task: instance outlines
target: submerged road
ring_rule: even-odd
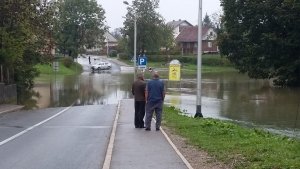
[[[117,105],[94,105],[92,106],[81,106],[65,108],[52,108],[29,111],[22,111],[9,113],[0,115],[0,168],[4,169],[88,169],[101,168],[103,164],[112,127],[115,115],[117,111]]]

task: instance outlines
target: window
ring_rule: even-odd
[[[212,48],[212,42],[208,42],[208,47],[211,48]]]
[[[185,47],[190,48],[190,43],[187,43],[187,46]]]

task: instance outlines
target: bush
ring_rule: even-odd
[[[125,53],[119,53],[119,59],[124,60],[131,60],[131,56]]]
[[[66,57],[64,58],[63,58],[62,62],[65,67],[70,68],[72,66],[73,62],[73,61],[70,57]]]
[[[112,57],[117,57],[117,51],[116,50],[112,50],[109,52],[109,56]]]
[[[172,55],[166,56],[168,55],[149,55],[148,57],[148,61],[157,62],[170,62],[170,61],[175,59],[180,61],[183,65],[185,63],[192,64],[196,64],[197,62],[197,56],[195,55],[190,56]],[[202,55],[202,64],[208,66],[231,66],[231,64],[227,58],[224,58],[219,55],[205,54],[207,55]]]

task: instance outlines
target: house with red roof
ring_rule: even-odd
[[[185,20],[180,20],[176,21],[174,20],[172,21],[167,23],[167,25],[173,29],[174,40],[179,34],[180,34],[181,30],[185,28],[186,27],[192,27],[193,25],[187,21]]]
[[[180,33],[176,38],[175,40],[177,44],[181,49],[183,53],[188,54],[197,54],[198,42],[198,26],[194,26],[192,27],[186,27],[180,31]],[[202,27],[202,52],[205,53],[217,53],[219,52],[218,47],[216,42],[217,34],[214,30],[213,28],[206,27]]]
[[[173,32],[174,38],[178,47],[182,50],[182,53],[187,54],[196,54],[197,52],[198,38],[198,26],[194,26],[187,21],[186,20],[182,20],[174,21],[174,20],[166,24],[173,28]],[[218,47],[216,42],[217,34],[213,28],[206,27],[202,27],[202,49],[203,53],[217,53],[219,52]]]

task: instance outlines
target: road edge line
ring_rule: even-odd
[[[72,105],[68,107],[56,114],[36,124],[16,134],[12,136],[7,139],[4,140],[0,142],[0,146],[1,146],[9,142],[10,141],[11,141],[24,134],[37,127],[43,124],[56,117],[63,113],[69,109],[74,105],[72,103]]]
[[[160,130],[166,139],[175,151],[177,154],[188,168],[189,169],[193,169],[193,168],[188,161],[182,154],[175,145],[169,137],[162,128],[161,126],[160,129]],[[155,122],[157,121],[153,118],[153,119]]]
[[[110,167],[112,157],[112,153],[114,145],[114,143],[116,132],[117,124],[120,112],[120,107],[121,101],[119,101],[117,111],[114,122],[112,131],[110,137],[109,142],[106,153],[105,158],[102,169],[109,169]]]

